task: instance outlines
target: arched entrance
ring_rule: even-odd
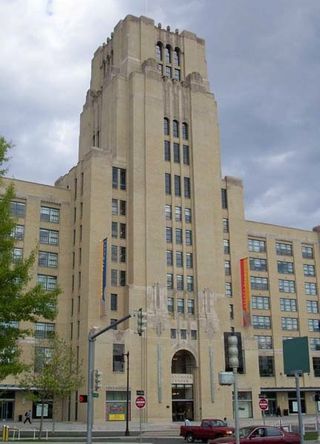
[[[194,418],[194,378],[196,363],[194,356],[188,350],[180,350],[173,355],[171,366],[171,379],[172,401],[172,421],[182,421],[186,418],[193,420]]]

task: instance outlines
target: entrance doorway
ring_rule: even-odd
[[[189,352],[185,350],[181,350],[173,356],[171,370],[172,376],[171,374],[172,404],[172,421],[183,421],[187,418],[190,420],[194,420],[195,416],[194,411],[194,371],[196,364],[194,356]]]
[[[13,419],[14,405],[14,401],[10,400],[6,400],[0,399],[0,420],[11,420]]]

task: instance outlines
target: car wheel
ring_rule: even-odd
[[[194,440],[193,435],[189,433],[188,435],[187,433],[186,440],[189,444],[190,443],[194,442]]]

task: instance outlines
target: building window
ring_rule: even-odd
[[[298,320],[297,318],[283,317],[281,319],[281,326],[282,330],[294,330],[294,331],[298,330]]]
[[[304,264],[303,266],[304,272],[304,276],[315,276],[315,266],[313,265]]]
[[[250,270],[255,271],[267,271],[267,260],[265,259],[258,258],[254,258],[250,257]]]
[[[269,310],[270,308],[270,298],[266,296],[252,296],[251,300],[252,308],[254,309]]]
[[[35,349],[35,355],[34,370],[36,373],[39,372],[44,368],[45,364],[49,362],[52,357],[53,351],[53,349],[49,347],[44,347],[36,346]]]
[[[252,322],[253,328],[260,329],[270,329],[271,327],[271,320],[270,316],[261,316],[253,315],[252,318]]]
[[[165,216],[166,220],[171,220],[172,218],[172,206],[170,205],[165,205]]]
[[[179,122],[177,120],[173,120],[173,137],[178,138],[179,136]]]
[[[167,276],[167,289],[173,289],[173,274],[171,273],[167,273],[166,278]]]
[[[317,301],[313,301],[307,300],[306,303],[307,312],[310,313],[318,313],[319,311],[318,303]]]
[[[171,48],[168,44],[165,48],[165,62],[170,64],[171,62]]]
[[[175,196],[181,196],[181,179],[179,175],[174,175],[174,182]]]
[[[254,290],[268,290],[269,286],[268,282],[268,278],[259,277],[253,276],[250,277],[251,289]]]
[[[23,249],[21,248],[16,248],[16,247],[13,249],[13,253],[12,258],[14,263],[16,263],[20,261],[22,261],[23,257]]]
[[[175,229],[176,240],[176,244],[182,244],[183,240],[182,231],[182,229],[178,228]]]
[[[55,331],[55,325],[54,323],[36,322],[35,327],[35,338],[38,339],[51,339],[54,337]]]
[[[175,220],[179,222],[182,221],[182,210],[181,206],[176,206],[175,209]]]
[[[223,231],[224,233],[228,233],[229,231],[229,220],[227,218],[223,218]]]
[[[228,239],[224,239],[223,241],[224,249],[224,254],[230,254],[230,243]]]
[[[112,199],[112,215],[118,215],[118,200],[116,199]]]
[[[191,185],[190,178],[188,177],[184,177],[184,197],[187,198],[191,198]]]
[[[225,285],[225,296],[228,297],[232,297],[232,283],[228,282],[226,282]]]
[[[10,216],[14,218],[23,218],[25,217],[25,213],[26,207],[25,203],[15,201],[11,201],[10,204]]]
[[[258,349],[263,349],[261,350],[268,349],[273,349],[272,336],[262,336],[258,335],[260,336],[254,336],[256,340],[258,345]]]
[[[186,245],[191,246],[192,244],[192,231],[190,230],[185,230],[186,241]]]
[[[124,247],[120,246],[119,249],[119,259],[120,263],[125,263],[126,261],[126,247]]]
[[[230,261],[224,261],[224,266],[225,274],[226,276],[230,276],[231,274],[231,265]]]
[[[189,146],[187,145],[183,145],[183,162],[185,165],[189,165],[190,163],[190,157]]]
[[[188,124],[184,122],[182,124],[182,136],[184,140],[188,140],[189,137]]]
[[[181,79],[181,74],[180,69],[176,69],[175,67],[174,72],[174,79],[178,81],[182,80]]]
[[[180,147],[179,143],[174,143],[173,146],[174,162],[176,163],[180,163]]]
[[[316,377],[320,377],[320,358],[318,357],[314,357],[312,358],[313,364],[314,376]]]
[[[173,266],[173,251],[171,250],[167,250],[166,253],[166,260],[167,266]]]
[[[193,292],[194,288],[194,281],[193,276],[189,276],[188,274],[187,279],[187,291],[189,292]]]
[[[124,372],[124,344],[113,344],[113,372]]]
[[[174,65],[179,66],[180,64],[180,52],[178,48],[175,48],[174,52],[173,50],[173,57]]]
[[[306,282],[304,283],[305,289],[305,294],[308,295],[317,295],[317,287],[315,283]]]
[[[274,376],[274,358],[271,356],[259,356],[259,373],[261,377],[270,377]]]
[[[118,307],[118,295],[114,293],[111,293],[110,296],[110,310],[113,311],[117,311]]]
[[[183,267],[183,252],[179,251],[177,251],[176,254],[176,267],[180,268]]]
[[[185,303],[183,298],[178,298],[177,301],[177,312],[180,313],[184,313],[185,311]]]
[[[167,195],[171,195],[171,174],[167,173],[165,173],[165,192]]]
[[[55,276],[53,276],[38,274],[37,279],[38,282],[44,290],[48,291],[52,291],[56,289],[57,287],[57,277]]]
[[[188,299],[187,304],[187,309],[188,313],[194,315],[195,311],[194,304],[194,299]]]
[[[185,208],[185,221],[186,223],[190,223],[192,222],[192,218],[191,209],[189,208]]]
[[[249,238],[248,241],[248,250],[251,252],[257,252],[261,253],[266,251],[266,242],[263,240],[257,239],[253,239]]]
[[[180,337],[182,340],[186,340],[187,338],[187,330],[185,329],[180,329]]]
[[[226,189],[221,189],[221,195],[222,207],[223,209],[227,209],[228,208],[227,191]]]
[[[126,271],[122,270],[120,270],[119,275],[119,282],[120,286],[126,286]]]
[[[158,43],[156,46],[156,56],[157,60],[161,61],[162,59],[162,47],[161,43]]]
[[[168,243],[172,243],[172,227],[166,227],[166,242]]]
[[[44,244],[57,245],[59,244],[59,232],[54,230],[49,230],[40,228],[40,243]]]
[[[119,235],[120,239],[126,239],[126,224],[122,223],[120,223],[119,226]]]
[[[302,248],[302,256],[303,258],[307,258],[312,259],[314,256],[313,251],[313,247],[311,246],[303,245]]]
[[[193,268],[193,254],[191,253],[186,253],[186,268],[191,269]]]
[[[118,238],[118,223],[116,222],[112,222],[112,238]]]
[[[230,320],[233,320],[234,318],[234,308],[233,304],[229,304],[229,316]]]
[[[119,200],[120,208],[120,210],[119,211],[121,216],[125,216],[126,214],[126,201],[122,200]]]
[[[24,225],[15,225],[12,230],[11,235],[15,240],[23,240],[24,238]]]
[[[320,338],[309,338],[310,347],[311,351],[319,351],[320,349]]]
[[[286,312],[296,312],[297,310],[297,303],[295,299],[284,298],[280,298],[280,310]]]
[[[276,253],[279,255],[293,256],[292,244],[288,243],[280,242],[276,242]]]
[[[57,268],[58,264],[58,254],[49,252],[39,251],[38,260],[38,265],[42,267],[55,268]]]
[[[118,270],[116,269],[111,269],[111,286],[116,287],[118,284]]]
[[[296,281],[279,279],[279,290],[280,292],[291,293],[295,293],[295,282]]]
[[[42,206],[41,205],[40,212],[40,220],[46,222],[55,223],[59,223],[60,219],[60,211],[59,209]]]
[[[174,311],[174,298],[170,297],[168,297],[167,300],[167,308],[169,313],[173,313]]]
[[[177,274],[176,277],[176,289],[180,291],[182,291],[184,288],[184,279],[183,275]]]
[[[126,170],[122,168],[114,167],[112,167],[112,187],[115,189],[126,190]]]
[[[166,140],[164,142],[164,160],[166,161],[170,161],[171,159],[171,157],[170,142]]]
[[[308,330],[310,331],[314,331],[319,332],[320,330],[320,321],[317,319],[308,319]]]
[[[294,272],[294,267],[292,262],[278,261],[277,264],[278,273],[287,274],[293,274]]]
[[[114,262],[118,262],[118,246],[114,245],[111,245],[111,261]]]
[[[176,329],[170,329],[170,338],[172,339],[176,339],[176,335],[177,337],[176,333]]]
[[[191,330],[190,332],[191,340],[197,340],[197,330]]]
[[[169,134],[170,136],[170,123],[168,118],[164,118],[164,135],[168,136]]]

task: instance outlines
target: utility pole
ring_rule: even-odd
[[[229,366],[233,369],[234,385],[234,414],[235,430],[236,444],[240,444],[239,431],[239,419],[238,396],[238,373],[239,361],[238,339],[236,335],[230,335],[228,338],[228,354]]]
[[[93,412],[94,414],[93,397],[94,370],[95,346],[95,342],[96,338],[105,332],[113,328],[117,325],[125,321],[131,317],[130,314],[100,330],[93,329],[89,331],[88,338],[88,383],[87,406],[87,437],[86,444],[92,444]]]
[[[127,377],[126,396],[126,425],[125,436],[129,436],[130,435],[129,428],[129,350],[128,352],[123,354],[123,358],[125,355],[127,359],[127,367],[126,372],[127,370]]]

